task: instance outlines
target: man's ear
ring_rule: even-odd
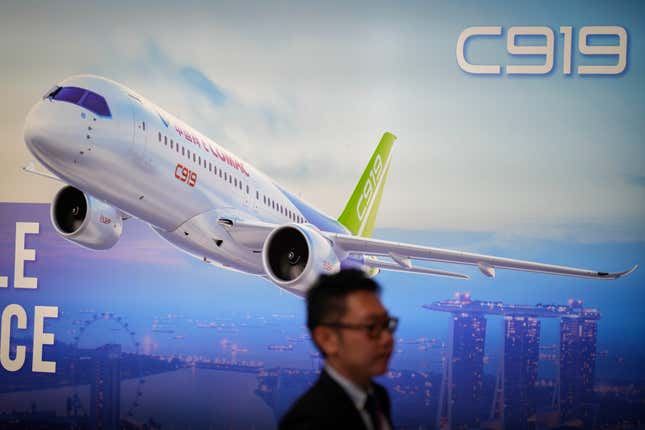
[[[330,327],[324,326],[318,326],[314,328],[312,334],[313,340],[320,349],[324,352],[326,356],[334,356],[337,354],[339,346],[339,341],[338,332]]]

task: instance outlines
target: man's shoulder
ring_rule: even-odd
[[[341,420],[346,423],[349,421],[361,418],[348,395],[323,371],[315,384],[297,400],[280,421],[279,429],[307,429],[328,428],[329,425],[336,424]]]

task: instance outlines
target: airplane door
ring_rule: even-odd
[[[242,201],[245,207],[249,208],[250,209],[251,208],[250,203],[250,194],[252,190],[251,182],[252,181],[248,180],[247,181],[243,181],[242,194]]]
[[[146,120],[143,107],[141,103],[137,101],[132,101],[133,108],[134,130],[134,134],[132,150],[134,156],[138,159],[143,159],[145,153],[146,141],[148,132],[147,128],[149,128],[150,124],[146,124]]]
[[[254,180],[248,179],[244,184],[243,191],[243,196],[242,200],[245,207],[252,211],[257,211],[257,200],[256,198],[257,186]]]

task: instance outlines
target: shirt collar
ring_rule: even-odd
[[[371,385],[367,392],[366,391],[342,375],[327,363],[325,363],[325,370],[332,379],[341,386],[359,410],[363,410],[367,399],[368,393],[372,393]]]

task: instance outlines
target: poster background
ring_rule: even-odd
[[[31,105],[56,82],[75,73],[95,73],[124,83],[256,166],[330,215],[338,215],[381,133],[387,130],[399,136],[377,223],[376,237],[616,272],[645,261],[643,113],[643,5],[639,2],[506,3],[502,2],[336,3],[321,5],[289,3],[170,3],[113,4],[10,2],[2,5],[0,44],[3,99],[0,104],[1,170],[0,272],[12,284],[15,221],[40,221],[41,234],[28,238],[27,245],[37,250],[37,261],[26,265],[26,275],[39,277],[38,291],[0,290],[0,305],[56,305],[64,312],[51,326],[58,342],[70,342],[87,325],[76,347],[92,349],[108,343],[121,343],[123,351],[139,348],[139,356],[259,361],[267,368],[316,369],[303,325],[302,302],[262,280],[210,267],[179,253],[137,220],[126,223],[122,240],[111,250],[98,253],[80,249],[55,236],[48,221],[48,205],[58,184],[19,171],[31,158],[22,140],[23,120]],[[608,352],[597,360],[597,385],[617,387],[636,385],[639,398],[643,381],[642,269],[620,282],[598,282],[500,271],[496,280],[486,279],[473,269],[465,268],[471,282],[384,273],[377,278],[384,286],[383,299],[393,314],[401,316],[400,343],[391,368],[432,374],[434,402],[441,368],[441,343],[448,340],[448,315],[422,309],[421,304],[452,298],[457,291],[469,291],[473,298],[523,304],[562,303],[577,297],[603,313],[598,328],[598,350]],[[202,428],[208,423],[239,428],[273,426],[276,413],[254,391],[260,386],[255,374],[218,371],[207,376],[182,369],[148,376],[145,383],[122,388],[122,413],[138,402],[133,414],[137,422],[152,420],[166,426]],[[473,25],[545,25],[556,31],[555,71],[540,77],[474,76],[461,71],[454,60],[458,33]],[[562,25],[621,25],[629,31],[628,70],[616,77],[564,76],[561,72],[562,39],[556,33]],[[66,399],[85,388],[57,388],[61,382],[43,377],[34,390],[3,393],[2,412],[40,410],[66,414]],[[532,62],[507,55],[504,37],[480,40],[467,51],[473,62],[509,64]],[[399,399],[399,422],[431,427],[436,420],[422,395],[419,405]],[[485,374],[495,376],[499,359],[501,319],[490,317]],[[544,321],[541,343],[546,346],[559,342],[557,322]],[[14,375],[2,370],[3,385],[27,383],[29,371]],[[553,378],[554,367],[541,362],[540,375],[545,381]],[[574,52],[573,65],[613,59],[590,59]],[[267,346],[292,344],[292,351],[269,350]],[[242,387],[239,399],[231,399],[229,386]],[[428,342],[410,343],[421,338],[437,339],[437,350]],[[178,393],[157,394],[175,386]],[[128,320],[125,330],[117,318]]]

